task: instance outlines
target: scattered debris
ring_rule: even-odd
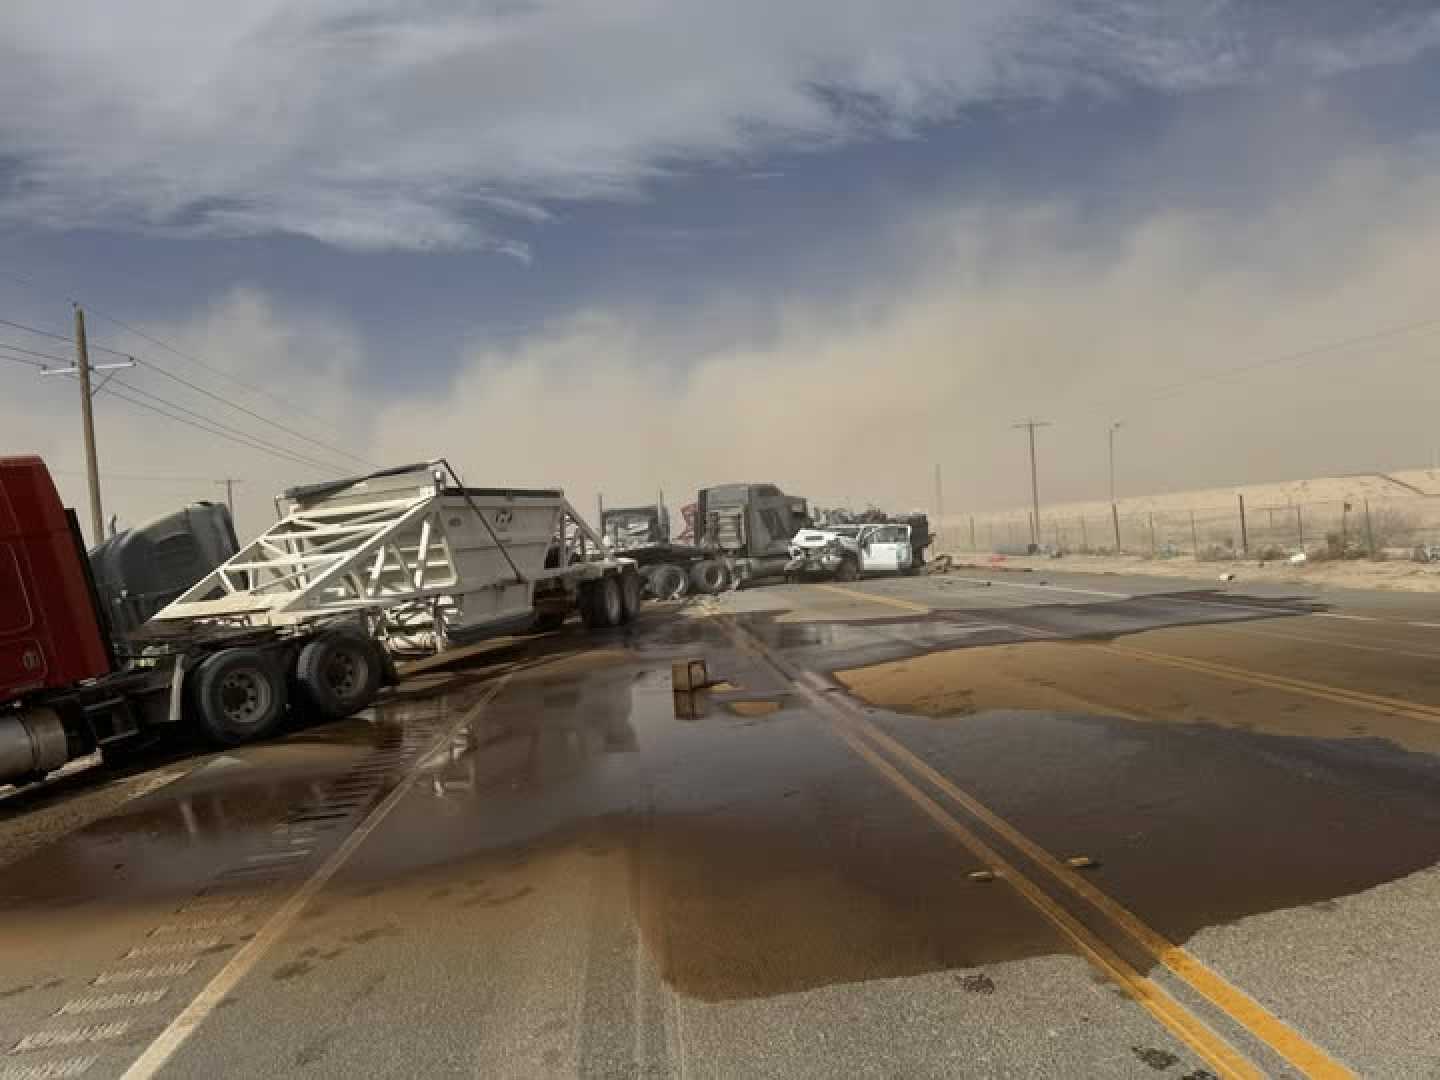
[[[1066,864],[1071,867],[1079,869],[1084,868],[1093,868],[1098,867],[1099,863],[1089,856],[1074,856],[1066,859]]]
[[[1232,572],[1225,572],[1218,577],[1221,582],[1230,582],[1235,580],[1236,574]]]
[[[957,979],[962,989],[970,993],[989,995],[995,993],[995,983],[989,976],[983,973],[975,973],[975,974],[959,975]]]
[[[1139,1060],[1151,1068],[1159,1071],[1168,1069],[1179,1063],[1179,1057],[1172,1053],[1161,1049],[1148,1047],[1132,1046],[1132,1051]]]
[[[705,688],[711,685],[704,659],[688,659],[672,663],[672,689],[676,692],[688,692]]]
[[[994,872],[990,870],[978,870],[969,873],[968,877],[973,881],[980,883],[987,883],[995,880],[996,876]]]

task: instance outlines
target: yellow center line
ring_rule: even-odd
[[[1014,866],[930,798],[856,735],[838,725],[832,730],[928,817],[968,849],[1015,890],[1077,947],[1083,956],[1120,986],[1122,990],[1201,1056],[1223,1076],[1240,1078],[1261,1077],[1265,1074],[1223,1038],[1150,979],[1140,973]]]
[[[1317,683],[1312,681],[1250,670],[1212,661],[1116,645],[1100,645],[1099,647],[1115,654],[1237,681],[1385,713],[1398,714],[1430,722],[1440,722],[1440,707]]]
[[[821,584],[813,587],[850,597],[890,606],[922,614],[929,614],[933,610],[929,607],[909,601],[880,594],[869,593],[830,584]]]
[[[787,664],[747,631],[726,621],[722,625],[745,650],[768,658],[815,708],[837,721],[837,733],[933,819],[998,872],[1072,940],[1082,952],[1163,1023],[1215,1065],[1233,1075],[1255,1075],[1254,1068],[1219,1036],[1077,923],[1042,890],[910,782],[863,741],[856,747],[857,731],[995,832],[1058,882],[1095,908],[1155,959],[1221,1011],[1306,1074],[1313,1077],[1354,1077],[1349,1069],[1181,947],[1165,938],[1120,904],[877,727],[846,697],[821,693],[790,675]],[[1075,938],[1074,926],[1088,938]],[[1200,1046],[1193,1039],[1214,1039]]]
[[[955,784],[862,716],[856,715],[851,719],[866,735],[1033,860],[1059,882],[1092,905],[1131,936],[1160,963],[1286,1059],[1312,1077],[1354,1076],[1348,1069],[1184,949],[1172,943],[1107,894],[1097,888]]]
[[[720,620],[723,628],[741,650],[767,659],[814,709],[833,720],[833,732],[917,807],[991,869],[1074,944],[1078,952],[1224,1076],[1240,1078],[1260,1077],[1265,1074],[1221,1036],[1151,979],[1139,972],[1021,871],[902,774],[859,735],[850,716],[826,696],[790,674],[789,665],[752,634],[729,620]],[[1322,1070],[1314,1075],[1350,1075],[1342,1070],[1327,1073]]]

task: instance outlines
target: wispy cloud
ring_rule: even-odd
[[[517,232],[550,220],[557,200],[634,198],[656,179],[708,163],[758,164],[769,151],[904,134],[979,102],[1111,92],[1128,84],[1179,90],[1259,77],[1274,69],[1321,73],[1405,59],[1440,40],[1440,15],[1420,8],[1377,14],[1349,4],[1148,3],[1126,0],[847,3],[842,0],[731,0],[516,2],[461,7],[447,0],[236,4],[209,0],[91,1],[58,8],[45,0],[17,0],[0,11],[0,141],[11,164],[0,189],[0,219],[61,228],[84,226],[217,234],[296,233],[347,249],[489,249],[523,260],[530,257]]]

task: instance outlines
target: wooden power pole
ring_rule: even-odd
[[[1038,484],[1036,458],[1035,429],[1039,427],[1050,426],[1048,422],[1031,420],[1013,425],[1014,427],[1028,429],[1032,497],[1031,542],[1038,547],[1040,540],[1041,523],[1038,496]]]
[[[83,309],[77,304],[74,309],[76,363],[73,368],[44,368],[41,375],[73,375],[78,377],[81,394],[82,428],[91,516],[92,542],[98,544],[105,538],[104,521],[99,479],[98,458],[94,428],[91,374],[97,370],[106,371],[134,367],[134,360],[101,365],[97,368],[90,365]]]

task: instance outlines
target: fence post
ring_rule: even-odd
[[[1243,493],[1237,493],[1241,536],[1241,548],[1242,554],[1248,555],[1248,536],[1246,518],[1245,505]]]
[[[1303,552],[1305,545],[1303,526],[1303,518],[1301,505],[1297,504],[1295,508],[1298,543],[1301,550]]]
[[[1154,512],[1148,514],[1148,518],[1150,538],[1150,552],[1153,559],[1157,553],[1157,548],[1154,521]]]
[[[1372,559],[1376,557],[1376,552],[1372,521],[1368,499],[1364,499],[1364,510],[1367,539],[1370,555]]]
[[[1194,511],[1192,509],[1189,514],[1192,537],[1192,554],[1198,560],[1199,554],[1198,535]]]

